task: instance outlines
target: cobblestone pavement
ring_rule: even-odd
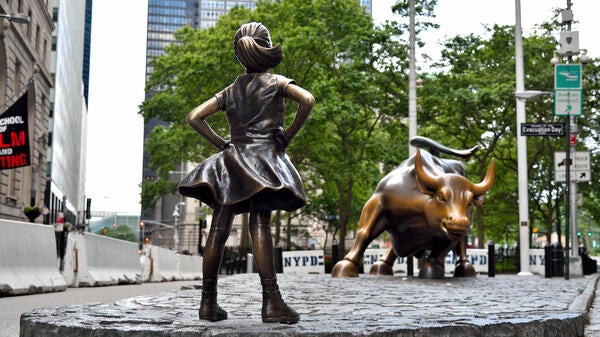
[[[21,317],[21,336],[221,336],[412,336],[526,336],[584,336],[588,307],[594,293],[598,275],[568,280],[557,278],[506,276],[434,280],[422,280],[413,278],[364,276],[346,279],[333,278],[329,275],[278,275],[283,296],[288,304],[301,314],[300,322],[294,325],[262,324],[260,315],[261,298],[258,274],[241,274],[219,280],[219,303],[230,314],[227,320],[213,323],[196,319],[201,290],[193,289],[131,298],[108,304],[87,304],[37,309]]]

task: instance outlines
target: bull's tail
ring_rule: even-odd
[[[409,144],[415,147],[425,148],[434,156],[439,157],[439,153],[443,153],[451,155],[462,158],[468,158],[474,154],[479,148],[479,144],[469,149],[463,150],[458,150],[447,147],[431,139],[425,137],[419,136],[415,136],[410,140]]]

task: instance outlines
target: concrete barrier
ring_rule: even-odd
[[[200,256],[185,255],[177,254],[178,269],[183,280],[194,280],[202,278],[202,268],[203,258]]]
[[[529,272],[540,275],[545,275],[545,254],[544,249],[529,249]]]
[[[158,282],[180,280],[182,279],[182,274],[178,271],[177,262],[177,254],[173,251],[161,247],[153,246],[149,246],[146,251],[147,253],[144,264],[142,275],[142,282]]]
[[[304,251],[285,251],[282,253],[283,259],[283,272],[287,274],[325,274],[324,257],[324,250],[306,250]]]
[[[162,247],[152,246],[148,246],[144,248],[142,274],[141,278],[143,282],[157,282],[181,280],[189,280],[200,279],[202,276],[202,268],[203,258],[200,256],[182,255]]]
[[[5,220],[0,220],[0,267],[0,296],[29,294],[47,292],[64,291],[68,286],[58,270],[54,228],[50,226]]]
[[[141,265],[139,259],[137,244],[132,242],[112,238],[96,234],[71,232],[68,239],[63,275],[68,285],[74,287],[97,286],[140,283]]]
[[[489,266],[488,252],[487,249],[467,249],[467,258],[478,274],[487,274]],[[386,253],[387,249],[366,249],[363,258],[363,272],[368,274],[373,263],[377,261]],[[402,257],[398,257],[393,266],[393,270],[395,274],[407,274],[407,258]],[[457,259],[452,252],[449,252],[445,259],[445,264],[444,269],[446,274],[453,274]],[[414,274],[415,276],[419,274],[418,259],[413,258]]]

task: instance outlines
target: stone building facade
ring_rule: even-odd
[[[30,151],[30,165],[17,168],[5,168],[0,171],[0,218],[14,220],[26,220],[22,210],[26,206],[43,205],[46,182],[47,160],[48,124],[53,80],[50,69],[51,59],[53,22],[52,18],[53,0],[0,0],[0,72],[0,118],[26,92]],[[4,17],[13,13],[26,14],[30,19],[29,23],[16,22]],[[42,223],[42,216],[35,221]]]

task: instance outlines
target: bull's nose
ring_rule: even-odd
[[[441,224],[442,230],[447,233],[448,236],[452,238],[461,238],[467,234],[468,229],[470,225],[470,220],[466,217],[459,217],[461,218],[453,217],[447,217],[446,219],[442,220]]]
[[[465,230],[465,231],[469,228],[470,224],[470,219],[467,217],[456,217],[450,216],[443,220],[442,219],[442,223],[449,229],[456,230]]]

